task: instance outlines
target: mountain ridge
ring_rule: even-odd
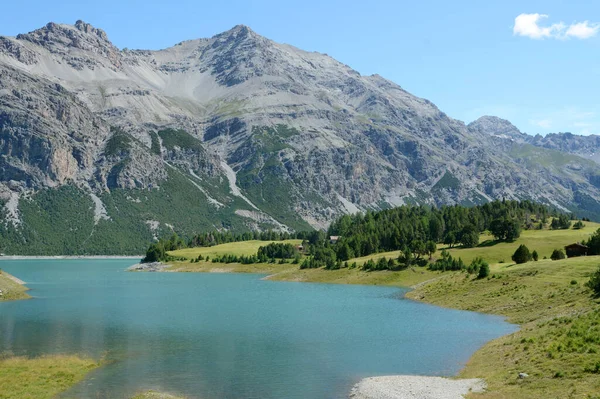
[[[23,233],[32,223],[13,224],[8,215],[22,215],[22,222],[31,216],[21,211],[43,191],[72,187],[92,198],[92,210],[104,206],[108,219],[90,220],[92,239],[103,229],[121,231],[119,213],[134,201],[133,217],[124,216],[138,233],[137,243],[172,230],[188,235],[199,229],[325,228],[332,219],[344,213],[413,203],[426,205],[475,204],[502,198],[531,199],[586,216],[600,214],[600,168],[585,154],[595,148],[592,142],[566,148],[554,140],[531,139],[501,119],[484,118],[468,125],[447,116],[431,102],[408,93],[398,85],[377,75],[365,76],[328,56],[268,40],[242,24],[210,38],[184,41],[163,50],[118,50],[105,32],[79,20],[73,25],[49,23],[41,29],[11,38],[0,36],[0,95],[0,192],[4,192],[4,229],[0,235],[24,242],[40,235],[34,231]],[[194,212],[195,226],[183,222],[156,205],[171,202],[175,185],[182,195],[174,213]]]

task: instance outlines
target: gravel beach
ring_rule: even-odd
[[[485,389],[485,382],[480,379],[473,379],[453,380],[440,377],[418,376],[384,376],[382,377],[373,377],[364,379],[354,386],[349,397],[353,399],[463,399],[465,394],[472,392],[483,392]]]

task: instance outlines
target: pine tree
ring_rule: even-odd
[[[518,264],[525,263],[531,260],[532,256],[528,248],[523,244],[518,247],[518,248],[512,256],[512,260],[516,263]]]

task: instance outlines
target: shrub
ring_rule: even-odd
[[[452,257],[446,250],[442,250],[441,257],[434,262],[429,264],[428,269],[434,271],[456,271],[465,269],[465,266],[463,262],[460,258],[458,259]]]
[[[564,259],[567,257],[562,249],[556,249],[552,252],[551,257],[552,260],[557,260]]]
[[[573,229],[580,229],[586,226],[585,225],[581,220],[580,220],[578,221],[573,225]]]
[[[590,288],[593,292],[596,297],[600,297],[600,266],[592,275],[590,279],[586,284],[586,286]]]
[[[534,261],[538,261],[539,257],[538,253],[535,249],[532,253],[532,258]]]
[[[478,274],[477,278],[480,279],[482,279],[488,277],[490,273],[490,271],[488,263],[482,260],[480,260],[480,262]]]
[[[512,259],[515,263],[520,264],[525,263],[531,260],[532,256],[528,248],[523,244],[518,247],[518,248],[512,256]]]

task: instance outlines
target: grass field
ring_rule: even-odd
[[[55,355],[36,358],[14,357],[0,358],[0,399],[48,399],[56,397],[59,393],[63,392],[83,379],[86,374],[100,365],[100,363],[91,359],[74,356]]]
[[[491,235],[487,234],[480,235],[480,243],[478,247],[472,248],[459,248],[461,247],[450,248],[443,245],[438,245],[438,252],[446,248],[453,257],[460,257],[467,264],[477,257],[481,257],[491,264],[502,263],[511,263],[511,257],[520,244],[525,244],[531,251],[537,250],[540,258],[549,257],[554,249],[561,249],[566,245],[587,239],[600,227],[600,223],[585,222],[585,227],[578,230],[571,229],[565,230],[525,230],[521,232],[521,237],[513,242],[496,242]],[[377,260],[382,257],[391,258],[396,258],[400,255],[401,251],[390,251],[353,259],[351,262],[356,262],[360,265],[370,259]]]
[[[177,257],[182,257],[188,259],[197,258],[200,254],[204,257],[209,256],[212,258],[217,255],[223,255],[227,254],[239,256],[256,254],[260,246],[265,246],[273,242],[282,243],[287,243],[295,245],[301,244],[301,240],[269,241],[264,241],[254,240],[252,241],[235,242],[209,247],[204,247],[188,248],[169,252],[170,255]]]
[[[545,257],[549,258],[554,249],[562,249],[566,245],[587,239],[600,227],[599,223],[585,222],[585,227],[579,230],[570,229],[564,230],[525,230],[521,232],[521,237],[514,242],[510,243],[502,242],[494,242],[492,237],[488,235],[482,235],[480,238],[480,247],[465,249],[454,248],[449,250],[452,256],[461,257],[466,263],[470,263],[475,257],[482,257],[491,264],[502,262],[511,263],[511,257],[520,244],[525,244],[531,251],[537,250],[540,260]]]
[[[489,390],[486,394],[472,394],[471,397],[514,399],[537,398],[541,399],[560,398],[600,398],[600,302],[592,298],[590,290],[583,285],[600,264],[600,257],[592,256],[557,261],[545,260],[518,265],[500,264],[491,267],[492,278],[477,280],[465,273],[449,273],[408,293],[407,297],[446,307],[503,315],[511,322],[522,325],[520,331],[491,342],[475,353],[459,377],[472,378],[486,378]],[[522,380],[517,378],[520,372],[528,373],[529,377]]]
[[[0,291],[2,291],[2,296],[0,296],[0,301],[27,299],[31,297],[27,294],[28,288],[23,285],[16,282],[11,278],[12,276],[5,272],[0,269]]]

